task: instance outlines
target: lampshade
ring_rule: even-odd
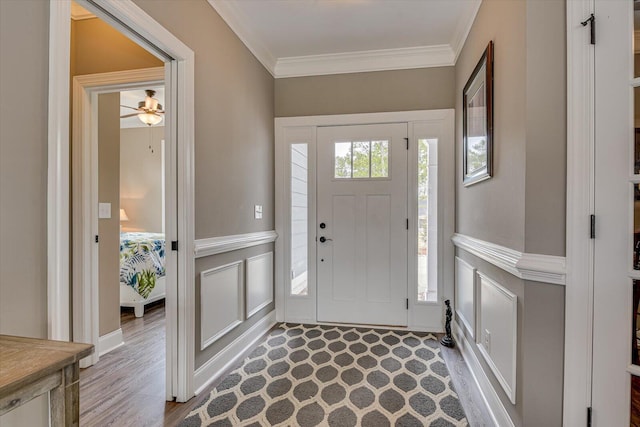
[[[120,210],[119,208],[120,216],[120,221],[129,221],[129,219],[124,209],[122,207]]]
[[[141,121],[149,126],[155,125],[159,123],[163,120],[163,117],[160,115],[149,113],[141,113],[137,115],[139,116],[138,117]]]

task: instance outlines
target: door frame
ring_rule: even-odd
[[[98,94],[138,88],[142,85],[164,85],[165,71],[164,66],[155,68],[74,76],[72,83],[72,143],[71,154],[73,175],[72,180],[72,270],[73,274],[72,287],[73,315],[72,336],[74,341],[93,343],[97,350],[91,355],[81,361],[81,367],[87,367],[99,361],[99,273],[98,263],[99,251],[92,237],[98,234],[98,142],[97,131],[98,119],[97,98]],[[175,206],[175,196],[167,193],[167,206]],[[172,323],[167,321],[167,337],[173,337]],[[175,218],[168,218],[167,230],[175,226]],[[171,352],[167,353],[167,370],[171,368]],[[165,175],[169,174],[172,168],[166,168]],[[172,280],[175,276],[175,272],[169,272]]]
[[[309,144],[309,223],[314,231],[309,233],[309,240],[315,236],[316,225],[316,181],[315,153],[317,127],[324,126],[357,125],[388,123],[409,123],[409,140],[414,141],[414,124],[428,124],[438,127],[441,141],[438,150],[439,161],[438,214],[442,226],[438,228],[438,263],[439,301],[454,298],[454,248],[450,238],[454,235],[455,209],[455,172],[454,109],[392,112],[275,118],[275,217],[276,231],[280,237],[276,240],[275,274],[276,282],[276,317],[278,321],[291,321],[317,323],[316,311],[317,293],[315,287],[316,262],[315,245],[310,245],[308,253],[309,294],[304,297],[287,295],[287,274],[290,259],[289,246],[290,227],[289,222],[289,205],[290,177],[288,171],[288,143],[293,140]],[[419,314],[422,307],[434,304],[418,302],[412,295],[412,288],[408,283],[409,307],[408,327],[403,329],[420,331],[443,332],[443,324],[433,325],[421,324]],[[412,186],[409,186],[410,224],[409,235],[416,235],[417,222],[411,209]],[[293,302],[299,306],[294,315],[286,311]],[[409,270],[408,280],[414,277]],[[411,143],[410,149],[416,145]],[[411,258],[412,251],[407,255]]]
[[[595,0],[573,0],[566,2],[567,30],[567,181],[566,226],[566,260],[565,321],[563,425],[568,427],[587,424],[587,408],[591,406],[591,398],[593,331],[593,293],[594,241],[589,237],[590,217],[595,208],[594,199],[595,184],[594,179],[595,107],[595,57],[594,46],[590,44],[590,31],[579,24],[595,12]]]
[[[174,289],[167,289],[167,319],[176,326],[174,336],[166,338],[172,341],[171,349],[177,368],[172,374],[172,394],[180,403],[189,400],[193,395],[195,324],[194,314],[195,296],[192,284],[195,270],[194,255],[194,54],[192,50],[130,0],[76,0],[81,5],[166,62],[165,86],[170,88],[167,94],[168,104],[167,124],[171,129],[171,137],[175,140],[177,152],[177,169],[172,179],[176,187],[177,222],[171,240],[179,240],[177,281]],[[69,231],[70,224],[69,209],[69,139],[70,13],[71,7],[70,0],[50,0],[48,136],[47,244],[48,262],[48,335],[50,339],[70,340]]]

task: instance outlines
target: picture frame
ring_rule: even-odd
[[[463,89],[463,183],[466,187],[493,177],[493,72],[494,50],[493,41],[490,41],[482,56],[477,64]]]

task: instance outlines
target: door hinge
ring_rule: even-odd
[[[174,251],[178,251],[178,241],[171,241],[171,250]]]
[[[594,14],[591,14],[589,18],[582,22],[581,23],[582,26],[587,26],[585,25],[590,24],[590,44],[595,45],[596,38],[595,27],[595,18]]]
[[[590,237],[591,239],[595,239],[595,230],[596,218],[594,214],[590,215]]]
[[[95,243],[99,243],[99,236],[97,235],[95,235]]]
[[[407,137],[405,138],[404,138],[406,142],[406,148],[408,151],[409,147],[409,138]]]
[[[587,427],[591,427],[592,425],[592,407],[588,407],[587,410]]]
[[[406,228],[408,231],[409,227],[409,220],[407,217],[406,222]]]
[[[406,308],[408,311],[409,307],[409,300],[407,297],[406,302]]]

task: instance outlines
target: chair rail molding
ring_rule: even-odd
[[[195,257],[199,258],[241,249],[264,244],[273,243],[277,239],[278,235],[275,230],[256,232],[234,235],[222,236],[195,240],[194,251]]]
[[[452,241],[456,247],[464,250],[524,280],[562,285],[566,285],[566,258],[558,256],[525,253],[503,246],[465,235],[457,233],[452,237]]]

